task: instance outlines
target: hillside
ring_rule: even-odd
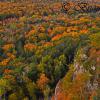
[[[28,2],[19,0],[12,2],[7,2],[7,0],[0,3],[0,100],[99,100],[100,96],[100,7],[99,3],[85,3],[85,4],[78,2],[70,2],[64,6],[64,3],[60,2],[51,1],[48,3],[41,3],[35,2],[35,3],[30,0]]]

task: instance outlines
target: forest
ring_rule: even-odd
[[[100,100],[100,4],[99,0],[95,0],[95,2],[92,0],[88,1],[80,0],[76,1],[72,0],[66,1],[68,0],[27,0],[0,0],[0,100]]]

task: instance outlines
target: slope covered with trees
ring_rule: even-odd
[[[100,77],[100,20],[99,12],[80,13],[72,9],[68,13],[63,11],[61,2],[54,2],[49,4],[45,3],[32,3],[31,0],[27,2],[26,1],[22,2],[0,2],[0,99],[3,100],[62,100],[99,100],[100,96],[100,91],[99,87],[100,83],[99,77]]]

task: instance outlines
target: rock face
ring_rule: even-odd
[[[59,85],[60,85],[61,82],[60,79],[56,86],[55,91],[54,99],[57,100],[58,100],[58,97],[62,90]]]
[[[61,81],[60,79],[57,85],[56,84],[55,93],[55,97],[54,95],[55,100],[67,100],[67,98],[67,96],[65,96],[69,94],[66,94],[69,90],[72,90],[73,92],[73,88],[76,83],[74,84],[74,81],[76,82],[77,77],[80,75],[85,75],[87,72],[89,77],[90,77],[87,81],[84,86],[83,92],[84,98],[85,96],[84,92],[85,93],[86,91],[87,95],[86,94],[87,98],[90,98],[93,93],[98,90],[99,86],[99,81],[98,83],[99,75],[98,73],[97,75],[97,70],[96,70],[98,66],[97,65],[89,64],[89,62],[90,64],[92,60],[90,60],[90,55],[87,55],[85,51],[85,50],[80,49],[77,53],[75,59],[74,57],[73,67],[74,65],[74,70],[71,75],[72,78],[71,78],[71,82],[68,82],[70,83],[66,82],[70,79],[68,79],[70,76],[66,75]],[[67,85],[69,84],[73,84],[73,85],[72,85],[68,88],[65,87],[69,87],[68,86],[64,86],[65,88],[63,88],[63,83],[64,85],[65,83],[69,83]],[[99,57],[94,58],[96,57],[92,58],[93,59],[95,60]],[[78,82],[77,85],[81,83],[79,82]],[[85,63],[88,62],[88,65]],[[68,100],[72,100],[73,99],[68,99]],[[78,81],[82,81],[81,79]],[[70,68],[69,73],[71,70]],[[66,93],[65,92],[65,91],[68,91]],[[66,78],[65,78],[66,76],[68,77]],[[95,51],[98,52],[100,51]],[[80,98],[79,100],[81,100]],[[80,88],[80,85],[79,86]],[[80,96],[80,93],[79,94]],[[61,96],[62,95],[64,96]]]

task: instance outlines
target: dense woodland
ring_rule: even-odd
[[[0,0],[6,2],[0,2],[0,100],[100,100],[100,7],[99,3],[87,3],[85,6],[78,1],[78,2],[70,2],[65,5],[61,2],[39,2],[34,3],[32,0]],[[80,3],[81,7],[77,4]]]

